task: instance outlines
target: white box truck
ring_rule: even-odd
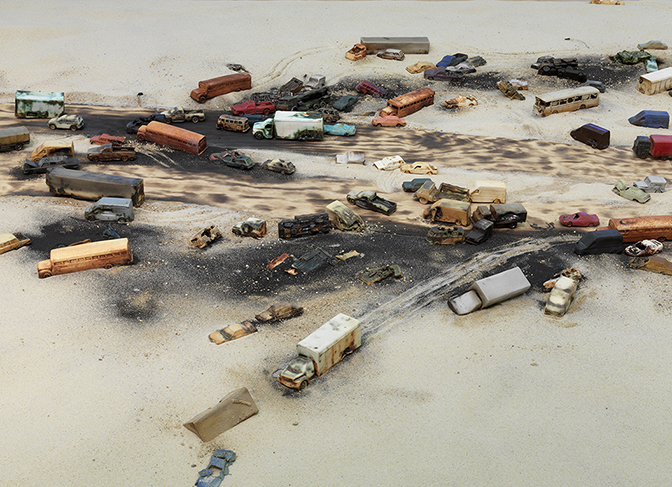
[[[279,139],[304,140],[321,140],[323,137],[323,118],[321,112],[306,112],[276,111],[273,117],[260,122],[255,123],[253,127],[253,134],[256,139],[270,139],[274,136]]]
[[[515,267],[506,271],[475,281],[468,291],[460,296],[451,298],[448,302],[449,306],[456,314],[461,315],[467,314],[482,308],[486,308],[501,302],[523,294],[529,290],[531,285],[519,267]]]
[[[306,387],[310,378],[314,376],[320,376],[341,360],[347,354],[358,348],[361,344],[361,323],[356,319],[341,313],[330,320],[297,344],[298,357],[291,361],[278,377],[278,381],[287,387],[300,390]]]

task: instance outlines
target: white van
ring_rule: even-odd
[[[129,222],[134,220],[134,207],[131,199],[127,198],[103,197],[96,202],[85,209],[85,218],[88,220]]]

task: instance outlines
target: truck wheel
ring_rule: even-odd
[[[77,130],[77,126],[75,125],[71,125],[70,128],[70,130],[74,132],[75,131]]]
[[[136,136],[139,141],[145,141],[145,136],[138,133]]]
[[[110,269],[113,267],[113,264],[109,263],[107,264],[105,264],[104,268],[109,270]]]
[[[91,157],[91,161],[94,162],[99,162],[99,157],[95,156],[93,157]]]
[[[517,227],[517,223],[512,223],[508,226],[512,229],[515,229]]]
[[[167,118],[167,116],[165,122],[168,124],[172,124],[173,120],[171,118]]]
[[[200,95],[198,101],[201,103],[205,103],[207,99],[205,95]]]
[[[308,380],[305,380],[305,379],[301,381],[298,388],[300,390],[302,390],[306,388],[308,384]]]
[[[263,112],[264,115],[269,115],[270,111],[269,109],[264,109]]]
[[[430,202],[426,199],[421,197],[417,200],[422,204],[426,204]]]
[[[54,124],[50,124],[48,125],[51,130],[55,130],[56,129],[56,125]]]
[[[45,278],[53,276],[51,275],[53,274],[49,271],[44,271],[39,274],[39,278]]]
[[[23,144],[21,143],[17,143],[15,147],[15,149],[19,151],[23,149]]]
[[[123,156],[122,155],[121,160],[124,162],[128,161],[128,156]]]
[[[254,132],[254,137],[259,140],[261,140],[265,137],[264,136],[262,132],[256,132],[255,134]]]
[[[190,120],[195,124],[199,122],[199,119],[196,117],[194,117]]]

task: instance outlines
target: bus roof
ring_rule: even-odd
[[[205,137],[204,135],[188,130],[168,124],[156,121],[150,121],[147,125],[147,130],[160,134],[190,142],[195,145],[198,145],[198,142]]]
[[[64,92],[48,92],[30,91],[16,90],[15,100],[47,101],[57,101],[64,102]]]
[[[576,96],[580,96],[590,94],[599,94],[599,89],[592,87],[586,86],[584,87],[580,87],[561,90],[547,93],[536,96],[537,99],[543,102],[547,103],[558,100]]]
[[[435,93],[430,87],[424,87],[417,90],[403,94],[392,99],[388,100],[387,105],[399,108],[400,107],[408,104],[420,99],[428,97],[433,97]]]
[[[51,261],[55,262],[77,258],[81,258],[90,257],[111,252],[117,252],[130,250],[128,238],[115,239],[95,242],[79,244],[61,248],[52,249],[50,255]]]
[[[660,215],[656,216],[647,216],[623,218],[613,218],[609,220],[608,227],[618,230],[640,229],[651,228],[672,228],[672,215]]]
[[[665,79],[672,78],[672,67],[668,67],[654,72],[645,74],[640,76],[640,81],[643,79],[647,80],[651,82],[659,81]]]
[[[8,128],[0,129],[0,137],[11,136],[24,135],[29,133],[28,129],[24,126],[21,126],[17,127],[12,127]]]

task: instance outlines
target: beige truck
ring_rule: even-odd
[[[23,126],[15,127],[0,129],[0,152],[15,150],[19,151],[23,149],[24,146],[30,143],[30,134],[27,128]]]
[[[460,201],[469,201],[469,189],[446,183],[441,183],[439,187],[430,180],[425,182],[414,194],[414,198],[423,204],[433,203],[441,199],[450,199]]]
[[[469,196],[471,203],[487,203],[502,204],[506,203],[506,187],[505,183],[501,181],[477,180],[474,184],[474,189],[470,191]]]
[[[464,226],[468,226],[470,222],[469,212],[470,206],[469,202],[458,201],[449,199],[440,199],[423,211],[423,217],[432,221],[439,222],[453,223]]]
[[[133,264],[133,255],[127,238],[105,241],[81,243],[61,248],[52,249],[50,253],[50,259],[40,261],[37,266],[39,279],[55,275],[75,272],[92,269],[101,268],[109,269],[116,265]]]
[[[38,146],[31,152],[30,161],[36,162],[45,157],[64,155],[68,157],[75,157],[74,143],[71,141],[47,141]]]

